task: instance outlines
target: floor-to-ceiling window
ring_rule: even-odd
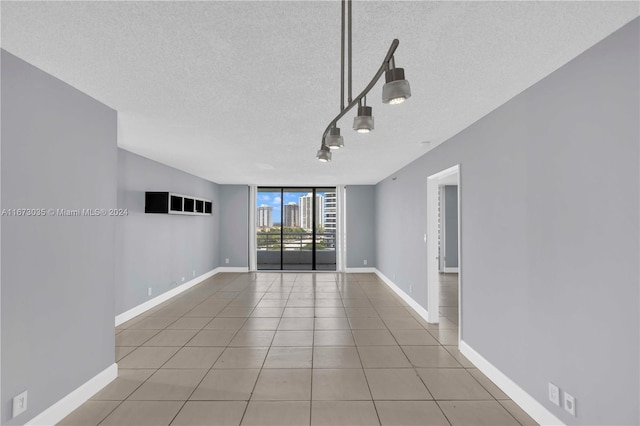
[[[337,220],[336,189],[332,187],[323,188],[313,187],[258,187],[256,201],[256,229],[257,269],[262,270],[336,270],[336,238]]]

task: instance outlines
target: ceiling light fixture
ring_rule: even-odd
[[[330,162],[331,160],[332,155],[330,150],[327,146],[323,144],[323,146],[318,151],[316,155],[317,159],[322,162]]]
[[[359,104],[358,109],[358,115],[354,119],[353,129],[360,133],[368,133],[374,129],[374,119],[372,115],[372,108],[366,105],[366,95]]]
[[[359,95],[352,97],[352,0],[341,0],[341,35],[340,112],[329,124],[323,133],[321,147],[317,154],[318,160],[324,162],[331,161],[331,149],[338,149],[344,147],[344,139],[340,134],[340,130],[337,125],[338,121],[349,111],[358,104],[358,114],[354,119],[353,129],[359,132],[367,133],[374,129],[374,122],[372,114],[372,108],[366,105],[366,96],[373,88],[384,73],[386,78],[382,93],[382,101],[392,105],[402,103],[411,96],[410,86],[404,75],[404,69],[395,67],[394,54],[399,44],[398,39],[394,39],[381,65],[369,83]],[[347,77],[348,91],[347,103],[345,107],[345,48],[347,48]],[[345,27],[348,37],[345,44]],[[345,15],[345,5],[347,10]]]
[[[324,145],[325,145],[332,150],[339,149],[344,147],[344,139],[340,133],[340,129],[336,127],[331,127],[329,134],[325,138]]]
[[[385,72],[385,85],[383,86],[382,97],[382,101],[393,105],[402,103],[411,96],[410,87],[409,83],[404,76],[404,68],[396,68],[394,58],[392,57]]]

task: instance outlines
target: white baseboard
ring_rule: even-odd
[[[225,268],[216,268],[189,281],[139,305],[120,314],[115,317],[115,327],[139,315],[156,306],[181,293],[220,272],[228,272],[219,270]]]
[[[55,425],[102,389],[117,377],[118,373],[118,365],[114,363],[82,385],[45,410],[25,424],[28,426],[44,426]]]
[[[459,272],[459,268],[457,267],[444,267],[443,272],[446,273],[457,273]]]
[[[565,424],[554,415],[546,408],[503,373],[467,344],[463,341],[460,341],[459,350],[483,373],[528,414],[537,422],[541,425],[562,425]]]
[[[373,267],[354,267],[350,268],[349,267],[345,268],[345,273],[375,273],[377,268]]]
[[[428,317],[428,313],[426,309],[416,302],[412,297],[407,294],[394,283],[380,271],[374,267],[376,275],[412,308],[426,321]]]
[[[249,272],[249,268],[247,267],[219,267],[215,269],[216,273],[242,273]]]

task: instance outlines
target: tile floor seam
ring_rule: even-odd
[[[163,329],[136,329],[132,330],[130,329],[125,330],[128,331],[155,331],[157,332],[142,342],[138,345],[136,346],[140,347],[144,345],[147,342],[159,334]]]
[[[96,424],[96,426],[100,426],[118,407],[123,404],[125,400],[121,400],[123,401],[119,401],[113,409],[101,420]]]
[[[438,407],[438,408],[445,418],[449,424],[451,426],[453,426],[453,424],[452,422],[446,414],[442,408],[439,402],[439,401],[434,399],[434,401]]]
[[[511,416],[515,418],[515,419],[520,425],[521,426],[525,426],[525,423],[521,422],[518,418],[514,417],[516,416],[499,401],[498,402],[502,408],[504,408]]]
[[[188,402],[188,398],[187,400],[183,401],[183,403],[172,418],[169,422],[168,425],[171,426],[171,425],[175,420]]]
[[[189,395],[184,401],[180,408],[169,423],[169,426],[174,422],[177,417],[186,405],[191,399],[191,398],[198,388],[202,383],[207,376],[209,372],[213,369],[213,366],[217,360],[222,355],[222,351],[220,354],[213,363],[212,365],[203,376],[196,386],[193,389]],[[186,345],[182,347],[186,347]]]
[[[483,385],[481,381],[473,374],[468,370],[475,369],[479,371],[478,369],[474,367],[475,368],[465,368],[465,372],[466,370],[473,378],[485,391],[491,395],[494,400],[499,401],[493,394],[494,393],[490,392],[487,386]],[[493,384],[494,383],[490,381],[490,383],[492,383]]]

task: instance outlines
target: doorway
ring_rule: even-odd
[[[258,187],[256,195],[256,265],[258,270],[336,271],[337,200],[336,187]]]
[[[427,186],[427,286],[428,299],[427,303],[428,323],[439,323],[443,321],[449,321],[458,325],[458,341],[461,337],[462,295],[461,257],[460,198],[461,191],[460,166],[459,164],[428,177]]]

